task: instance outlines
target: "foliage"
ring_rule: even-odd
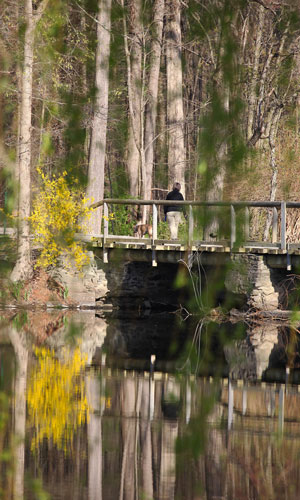
[[[134,234],[134,227],[136,223],[136,218],[133,217],[128,206],[124,205],[114,205],[114,212],[109,214],[107,219],[109,223],[109,231],[111,234],[122,235],[126,236]],[[168,224],[166,221],[159,221],[157,229],[158,239],[170,239],[170,232]],[[178,229],[178,238],[184,241],[187,237],[187,223],[183,220]],[[150,217],[149,223],[152,224],[152,218]]]
[[[84,250],[81,243],[75,240],[76,233],[85,232],[85,220],[90,216],[91,210],[87,205],[88,201],[80,190],[69,186],[66,179],[67,171],[56,177],[55,175],[51,178],[43,173],[39,169],[42,185],[33,203],[33,212],[30,218],[31,224],[33,229],[35,242],[41,244],[42,248],[41,253],[37,261],[37,265],[45,268],[56,263],[61,255],[67,255],[68,262],[74,261],[79,270],[90,261]]]
[[[50,500],[50,496],[47,491],[43,488],[42,481],[41,479],[37,478],[26,477],[26,486],[29,491],[30,491],[31,497],[29,498],[33,498],[37,500]]]
[[[201,397],[201,405],[198,412],[196,414],[190,421],[183,435],[179,437],[176,443],[176,450],[178,463],[182,466],[190,457],[197,458],[204,452],[208,433],[208,417],[212,411],[216,400],[216,390],[214,387],[210,394],[206,395],[199,395],[199,400]]]
[[[18,282],[11,282],[10,285],[10,290],[13,297],[17,300],[19,299],[20,295],[21,292],[24,285],[25,284],[21,281],[16,281]]]
[[[86,362],[77,346],[71,357],[69,349],[64,351],[62,361],[56,359],[54,352],[44,348],[36,348],[35,352],[38,362],[31,374],[27,396],[29,419],[35,430],[35,436],[32,441],[32,449],[37,449],[39,444],[45,438],[52,440],[53,444],[66,452],[76,430],[80,426],[88,419],[89,410],[85,392],[84,381],[82,370]]]
[[[113,207],[113,218],[111,213],[110,216],[110,230],[112,234],[123,235],[133,235],[133,229],[136,222],[133,218],[130,209],[127,205],[117,205]]]
[[[170,232],[169,228],[168,223],[164,221],[160,221],[159,223],[158,221],[158,239],[170,239]],[[186,222],[183,222],[179,224],[178,229],[178,238],[183,241],[186,240],[187,236],[187,226]]]
[[[23,328],[28,322],[28,315],[27,311],[21,311],[15,315],[12,321],[13,324],[17,331],[21,331]]]
[[[170,232],[168,224],[164,221],[160,221],[159,223],[158,221],[158,229],[157,227],[158,235],[158,239],[169,239],[170,237]]]

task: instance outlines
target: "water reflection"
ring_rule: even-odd
[[[14,348],[16,359],[16,367],[14,385],[13,409],[14,433],[13,453],[14,457],[14,472],[13,493],[13,497],[17,499],[22,498],[24,489],[24,476],[25,454],[25,438],[26,416],[26,395],[27,381],[28,359],[28,349],[26,343],[26,337],[15,328],[12,325],[8,330],[9,339]]]
[[[67,453],[72,445],[73,436],[79,427],[89,419],[89,409],[85,391],[83,371],[87,358],[82,355],[78,347],[72,350],[65,345],[62,359],[57,359],[55,352],[45,348],[35,348],[34,352],[37,359],[30,373],[27,394],[27,402],[29,422],[33,435],[31,442],[31,448],[34,452],[45,439],[49,441],[59,449],[63,449]]]
[[[212,327],[205,333],[219,355],[222,349],[223,373],[228,373],[226,378],[200,377],[176,370],[175,356],[169,356],[167,368],[174,367],[174,374],[165,370],[158,342],[148,339],[146,360],[140,360],[139,371],[123,369],[124,360],[116,360],[116,325],[122,322],[120,318],[113,319],[113,327],[108,317],[98,317],[92,312],[63,315],[59,320],[51,319],[51,335],[38,335],[16,321],[3,327],[0,334],[2,360],[13,347],[14,359],[1,365],[6,372],[3,390],[8,394],[12,390],[11,409],[7,414],[11,423],[0,427],[0,452],[10,442],[14,461],[11,488],[8,467],[0,456],[1,482],[6,492],[3,498],[28,499],[39,497],[33,490],[33,479],[40,478],[43,489],[56,499],[123,500],[148,499],[168,500],[177,499],[261,499],[296,498],[300,483],[298,460],[300,449],[299,393],[296,385],[265,383],[266,374],[273,368],[271,359],[276,359],[275,368],[285,372],[285,363],[291,359],[287,354],[283,356],[286,331],[275,324],[244,326],[245,337],[217,346],[216,331],[222,332],[221,327]],[[124,324],[118,334],[127,356],[126,363],[130,366],[129,352],[133,345],[132,337],[126,343]],[[151,376],[148,351],[157,354],[156,370]],[[140,318],[137,326],[131,325],[130,333],[147,335]],[[154,319],[149,336],[158,334],[153,329]],[[174,316],[168,320],[174,324]],[[108,351],[104,356],[104,345]]]
[[[104,395],[105,391],[105,379],[104,377],[99,380],[99,376],[96,372],[90,371],[86,376],[86,389],[90,411],[90,417],[88,421],[87,430],[88,463],[88,484],[89,500],[102,500],[102,416],[105,405],[105,399]]]

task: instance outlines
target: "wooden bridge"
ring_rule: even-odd
[[[300,262],[300,240],[292,243],[287,243],[287,210],[300,209],[300,203],[296,202],[278,201],[271,202],[267,201],[212,202],[192,201],[184,201],[112,199],[103,200],[93,204],[93,208],[103,207],[103,234],[83,238],[91,242],[93,246],[103,249],[103,261],[107,264],[110,252],[115,249],[126,249],[131,261],[139,258],[142,250],[144,260],[152,260],[152,265],[156,266],[158,262],[173,262],[185,255],[190,256],[199,251],[208,254],[221,254],[242,253],[267,255],[272,267],[284,267],[291,270],[292,261],[297,266]],[[152,208],[152,223],[153,233],[151,238],[137,238],[132,234],[125,235],[110,234],[110,214],[114,211],[114,207],[124,205],[128,207],[141,207],[147,205]],[[161,207],[166,206],[179,206],[184,209],[187,221],[185,238],[180,240],[170,240],[159,238],[158,229]],[[262,209],[272,213],[272,217],[269,241],[250,241],[251,220],[250,213],[251,208]],[[217,237],[209,241],[205,237],[205,220],[218,219],[222,239]]]

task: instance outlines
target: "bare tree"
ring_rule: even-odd
[[[88,177],[87,198],[92,199],[96,202],[104,198],[104,180],[105,164],[106,142],[108,111],[109,71],[110,37],[111,39],[111,0],[98,0],[97,38],[95,87],[96,93],[94,105],[94,113],[92,122]],[[101,230],[102,209],[98,208],[93,213],[88,223],[88,229],[90,234],[99,234]]]
[[[167,91],[168,148],[169,188],[175,180],[180,183],[183,196],[185,196],[185,175],[186,161],[184,135],[184,115],[183,102],[182,79],[182,53],[181,30],[180,20],[181,18],[181,5],[180,0],[166,0],[166,30],[165,34],[166,48]]]
[[[253,132],[253,124],[255,116],[255,111],[257,98],[256,91],[258,83],[259,67],[260,58],[262,50],[262,40],[264,24],[265,16],[265,9],[263,5],[259,5],[258,10],[258,21],[256,33],[255,46],[252,67],[250,82],[249,87],[249,98],[248,113],[247,136],[247,140],[251,139]]]
[[[158,98],[159,78],[162,40],[163,26],[164,8],[165,0],[155,0],[154,6],[153,23],[153,28],[150,53],[150,63],[148,89],[148,98],[146,107],[144,148],[145,160],[145,177],[143,187],[143,199],[151,199],[151,194],[153,170],[156,133],[157,106]],[[147,217],[145,212],[144,219],[148,218]]]
[[[215,136],[210,139],[214,142],[214,149],[213,153],[207,162],[205,196],[207,201],[220,201],[223,199],[224,185],[227,172],[228,137],[230,132],[227,129],[226,117],[228,117],[230,100],[230,90],[228,80],[225,75],[224,63],[222,61],[225,55],[225,50],[226,40],[222,37],[221,20],[219,19],[217,23],[219,29],[214,41],[215,43],[215,58],[216,60],[213,78],[213,84],[211,89],[212,111],[213,118],[216,122],[214,125],[214,130]],[[215,239],[219,231],[219,218],[215,208],[208,210],[209,215],[207,224],[205,228],[204,235],[206,240]],[[217,121],[213,111],[218,107],[224,117]]]
[[[140,173],[142,156],[141,151],[143,140],[142,126],[143,118],[142,91],[142,67],[143,45],[143,36],[144,38],[142,19],[142,4],[141,0],[129,0],[130,26],[130,36],[128,36],[125,12],[123,17],[124,25],[124,38],[127,67],[127,80],[128,92],[129,114],[129,128],[128,147],[127,166],[128,170],[130,195],[135,198],[139,197],[140,191]],[[125,3],[122,1],[123,8]],[[130,43],[127,42],[130,38]]]
[[[19,175],[19,197],[18,201],[19,205],[18,259],[11,274],[11,280],[16,281],[24,279],[30,276],[32,271],[30,248],[30,225],[28,219],[30,215],[31,181],[30,169],[31,165],[32,103],[32,88],[33,74],[35,29],[47,5],[48,0],[43,0],[34,12],[32,0],[25,0],[25,17],[24,50],[23,65],[21,81],[20,114],[20,120],[18,145],[19,155],[19,167],[18,171]]]

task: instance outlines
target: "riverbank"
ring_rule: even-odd
[[[39,308],[75,308],[79,305],[68,297],[68,291],[63,285],[53,278],[43,269],[35,270],[31,279],[23,282],[12,282],[8,279],[1,279],[1,301],[0,306],[3,307],[13,308],[17,307],[34,309]]]

